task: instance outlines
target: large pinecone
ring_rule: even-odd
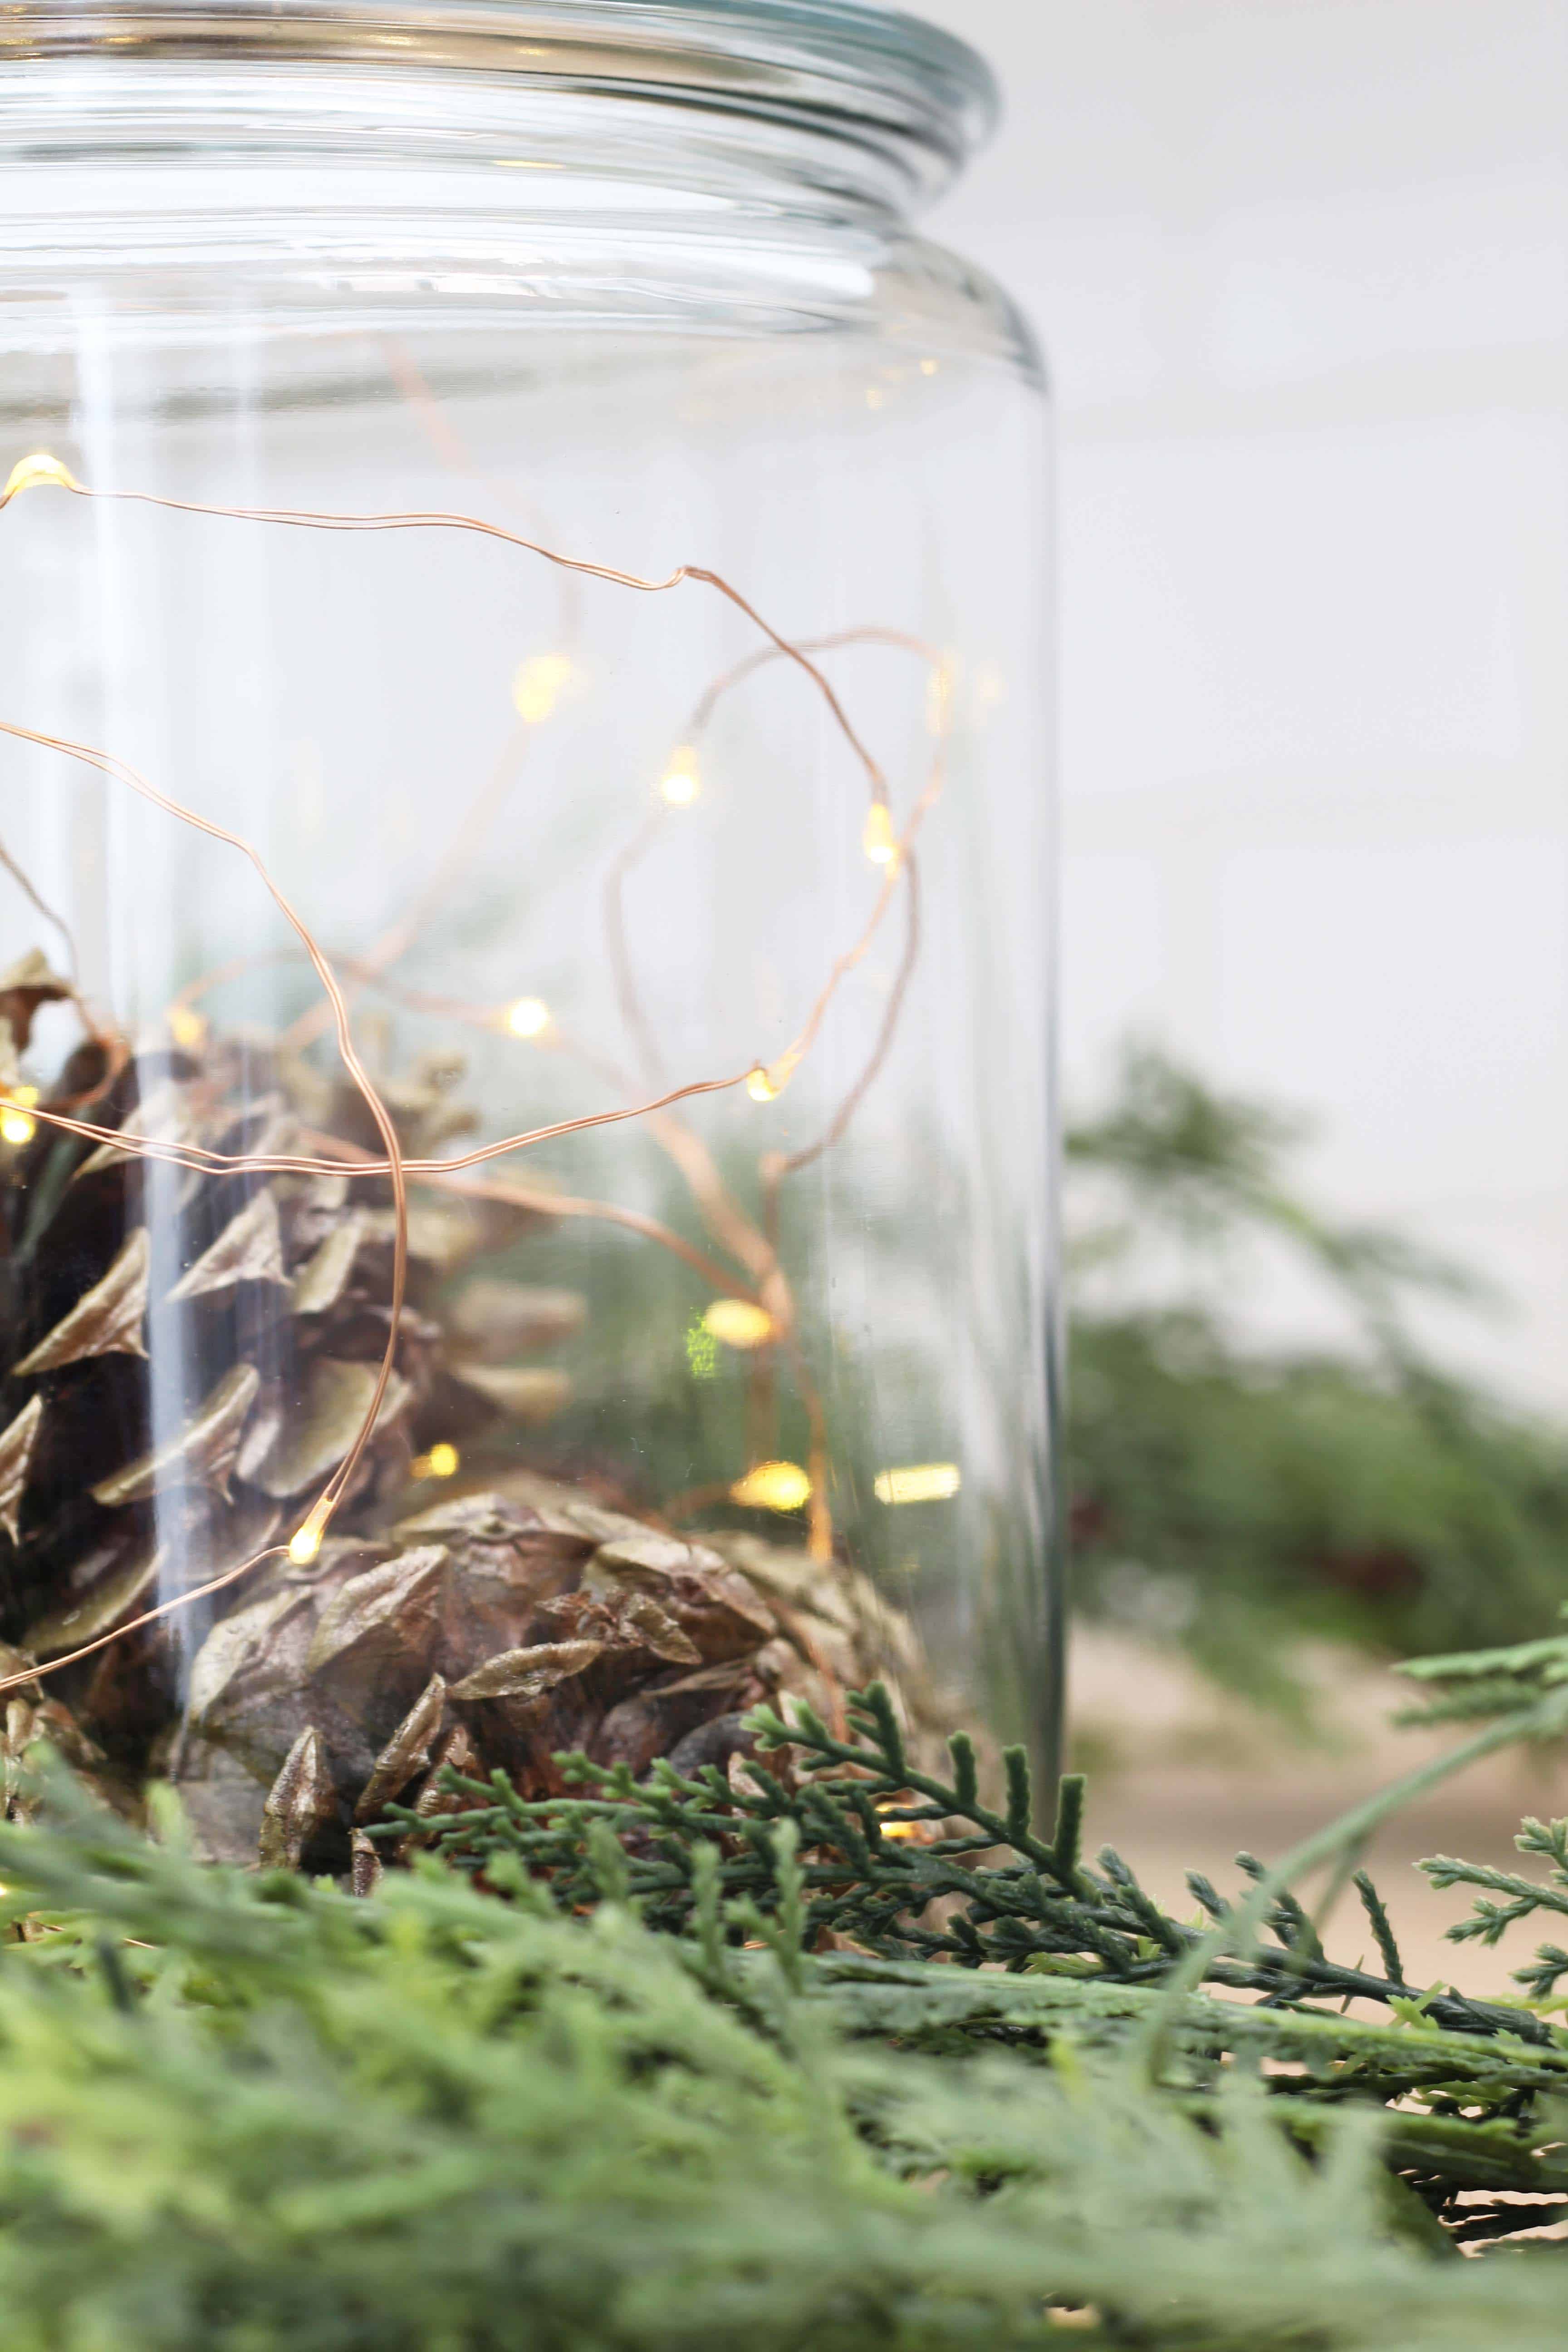
[[[881,1672],[912,1695],[920,1679],[910,1630],[852,1570],[741,1537],[692,1545],[563,1487],[513,1474],[494,1493],[448,1494],[431,1510],[430,1448],[453,1448],[496,1422],[545,1420],[565,1394],[559,1372],[515,1360],[575,1326],[579,1302],[484,1274],[481,1255],[526,1230],[528,1215],[425,1194],[410,1209],[410,1282],[391,1391],[329,1542],[308,1568],[280,1562],[64,1670],[12,1704],[0,1754],[47,1728],[127,1804],[153,1772],[173,1771],[212,1853],[346,1867],[354,1827],[446,1760],[504,1767],[531,1794],[557,1787],[554,1750],[581,1747],[605,1761],[721,1757],[738,1741],[737,1717],[760,1696],[796,1689],[833,1717],[845,1689]],[[394,1221],[385,1191],[336,1177],[202,1176],[59,1135],[40,1122],[29,1140],[0,1146],[0,1634],[19,1665],[58,1658],[283,1538],[349,1450],[371,1393],[389,1329]],[[203,1051],[143,1054],[112,1077],[97,1045],[72,1056],[47,1107],[73,1107],[97,1125],[238,1154],[297,1150],[301,1123],[374,1144],[358,1097],[232,1038]],[[467,1119],[453,1097],[458,1066],[426,1065],[384,1092],[405,1149],[425,1157]],[[37,1001],[0,979],[0,1019],[22,1053]]]
[[[175,1771],[207,1850],[232,1858],[266,1857],[325,1868],[346,1863],[352,1825],[372,1822],[389,1800],[438,1799],[436,1777],[443,1764],[488,1772],[500,1766],[528,1796],[562,1792],[556,1753],[576,1750],[641,1771],[662,1755],[684,1769],[727,1759],[748,1745],[741,1717],[759,1699],[796,1693],[834,1719],[846,1690],[878,1670],[912,1685],[918,1665],[907,1628],[856,1575],[745,1538],[725,1539],[727,1553],[665,1533],[544,1479],[516,1473],[500,1490],[451,1497],[395,1527],[384,1538],[331,1542],[308,1569],[279,1565],[214,1630],[196,1660]]]

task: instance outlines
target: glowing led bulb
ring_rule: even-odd
[[[791,1512],[803,1507],[812,1495],[812,1483],[807,1472],[798,1465],[783,1460],[761,1464],[730,1486],[731,1499],[741,1505],[780,1512]]]
[[[781,1095],[790,1081],[803,1056],[803,1047],[798,1043],[784,1051],[769,1065],[755,1064],[746,1077],[747,1091],[752,1101],[770,1104]]]
[[[949,1499],[959,1492],[963,1479],[959,1466],[951,1463],[934,1463],[888,1469],[878,1474],[872,1482],[876,1498],[889,1506],[930,1502]]]
[[[31,1141],[37,1130],[37,1121],[26,1114],[38,1098],[38,1088],[30,1085],[19,1085],[0,1099],[0,1139],[17,1149]]]
[[[889,865],[897,856],[898,845],[890,811],[886,803],[879,800],[873,802],[868,813],[862,833],[862,849],[871,862],[880,865]]]
[[[331,1505],[324,1497],[313,1507],[289,1543],[288,1558],[294,1566],[308,1566],[315,1561],[321,1551],[325,1528],[331,1515]]]
[[[688,807],[698,798],[700,791],[700,781],[696,747],[683,743],[674,751],[659,784],[660,796],[671,807]]]
[[[520,665],[513,680],[513,701],[520,717],[527,723],[537,724],[550,719],[573,675],[573,665],[567,656],[557,652],[529,656]]]
[[[551,1024],[551,1013],[543,999],[524,995],[510,1004],[505,1015],[505,1024],[512,1034],[521,1039],[535,1039],[543,1034]]]
[[[169,1032],[174,1044],[183,1050],[195,1051],[205,1043],[207,1034],[207,1024],[205,1017],[190,1006],[177,1003],[170,1008],[168,1018]]]
[[[454,1475],[459,1467],[460,1458],[458,1448],[447,1442],[437,1442],[425,1454],[416,1457],[409,1467],[415,1479],[444,1479]]]
[[[724,1297],[710,1303],[702,1316],[702,1326],[708,1333],[729,1347],[742,1350],[752,1350],[766,1343],[774,1334],[773,1319],[763,1308],[747,1300]]]
[[[0,507],[21,491],[35,487],[52,486],[78,491],[82,487],[63,462],[47,453],[38,452],[22,457],[14,467],[0,494]]]

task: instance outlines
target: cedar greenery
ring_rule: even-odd
[[[876,1955],[1064,1973],[1084,1980],[1144,1986],[1167,1979],[1176,1963],[1197,1958],[1207,1979],[1282,2001],[1369,2000],[1390,2007],[1410,1999],[1384,1905],[1364,1871],[1353,1881],[1387,1971],[1384,1977],[1329,1959],[1300,1900],[1249,1854],[1237,1857],[1253,1888],[1238,1909],[1195,1873],[1187,1881],[1199,1907],[1197,1922],[1179,1922],[1159,1908],[1113,1847],[1102,1848],[1094,1870],[1080,1856],[1085,1781],[1076,1774],[1062,1779],[1051,1835],[1037,1833],[1025,1751],[1005,1750],[1005,1805],[1000,1811],[982,1802],[973,1742],[962,1732],[951,1739],[951,1782],[914,1769],[887,1690],[876,1684],[847,1702],[853,1740],[837,1738],[807,1706],[786,1720],[764,1706],[746,1720],[761,1751],[735,1783],[716,1765],[688,1779],[661,1759],[644,1782],[577,1755],[559,1759],[582,1798],[527,1801],[500,1770],[485,1781],[447,1769],[439,1778],[455,1809],[436,1814],[392,1805],[384,1836],[428,1835],[442,1856],[485,1874],[508,1856],[550,1884],[568,1908],[595,1901],[612,1836],[619,1885],[651,1927],[689,1933],[707,1879],[753,1924],[799,1897],[804,1935],[845,1937]],[[1511,2034],[1544,2044],[1548,2032],[1531,2016],[1436,1991],[1423,1998],[1429,2021],[1458,2032]],[[1254,1912],[1275,1941],[1264,1946],[1247,1931]],[[1567,1695],[1546,1702],[1553,1724],[1568,1713]],[[781,1876],[778,1830],[788,1825],[788,1865]]]
[[[1129,1052],[1110,1108],[1068,1131],[1068,1195],[1077,1276],[1070,1334],[1067,1470],[1073,1507],[1075,1601],[1080,1611],[1179,1642],[1208,1675],[1251,1699],[1300,1715],[1307,1695],[1288,1664],[1304,1637],[1352,1641],[1394,1656],[1546,1634],[1568,1591],[1568,1438],[1445,1371],[1420,1340],[1420,1315],[1430,1301],[1487,1306],[1481,1286],[1394,1233],[1325,1217],[1301,1193],[1291,1164],[1303,1128],[1259,1103],[1219,1094],[1155,1049]],[[1237,1333],[1227,1307],[1268,1258],[1290,1263],[1344,1328],[1343,1342],[1310,1350],[1265,1349]]]
[[[1387,1911],[1368,1881],[1360,1889],[1385,1978],[1330,1963],[1291,1885],[1313,1862],[1346,1867],[1388,1796],[1346,1818],[1271,1873],[1249,1862],[1231,1906],[1205,1889],[1211,1923],[1170,1921],[1108,1854],[1083,1861],[1081,1783],[1067,1782],[1048,1835],[1037,1830],[1018,1762],[994,1812],[960,1738],[950,1782],[913,1770],[881,1694],[863,1696],[853,1740],[760,1713],[752,1726],[770,1753],[736,1772],[632,1783],[574,1761],[579,1794],[522,1810],[452,1774],[453,1811],[421,1824],[463,1867],[423,1853],[363,1900],[328,1881],[198,1864],[174,1800],[154,1790],[153,1839],[103,1811],[58,1765],[35,1759],[42,1826],[0,1826],[7,1948],[0,1958],[0,2300],[16,2352],[991,2352],[1078,2339],[1138,2352],[1547,2351],[1562,2343],[1561,2248],[1527,2236],[1568,2214],[1568,2035],[1538,2011],[1406,1986]],[[1453,1759],[1563,1727],[1568,1696],[1555,1690],[1473,1734]],[[1568,1823],[1534,1841],[1552,1864],[1544,1907],[1568,1902]],[[1196,1990],[1194,1974],[1263,1990],[1249,2004]],[[1444,1861],[1434,1874],[1496,1893],[1496,1876]],[[954,1873],[970,1879],[961,1908],[924,1908]]]

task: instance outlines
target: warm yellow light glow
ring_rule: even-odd
[[[550,1010],[544,1001],[537,997],[526,996],[518,999],[510,1005],[505,1015],[506,1025],[512,1034],[522,1039],[534,1039],[544,1034],[551,1024]]]
[[[688,807],[700,796],[700,780],[696,748],[689,744],[677,746],[661,779],[659,788],[661,796],[667,804],[673,807]]]
[[[0,495],[0,506],[23,490],[34,487],[51,486],[79,491],[81,486],[62,461],[47,453],[39,452],[25,457],[15,465]]]
[[[412,1475],[416,1479],[444,1479],[454,1475],[459,1467],[460,1458],[458,1450],[447,1442],[437,1442],[426,1453],[414,1458],[410,1466]]]
[[[780,1512],[789,1512],[801,1508],[811,1496],[812,1482],[805,1469],[795,1464],[781,1460],[759,1465],[730,1487],[731,1499],[741,1505]]]
[[[934,1463],[888,1469],[878,1474],[873,1482],[873,1491],[879,1500],[887,1505],[899,1505],[950,1499],[959,1492],[963,1481],[959,1465],[950,1463]]]
[[[897,857],[898,845],[890,810],[885,802],[874,801],[868,812],[862,833],[862,849],[871,862],[881,865],[890,864]]]
[[[168,1025],[172,1040],[177,1047],[190,1052],[200,1048],[207,1037],[207,1024],[205,1018],[192,1007],[177,1003],[171,1007],[168,1017]]]
[[[744,1080],[751,1099],[760,1104],[772,1103],[782,1094],[793,1076],[803,1056],[803,1049],[794,1045],[768,1065],[756,1064]]]
[[[702,1326],[713,1338],[736,1349],[748,1350],[763,1346],[774,1335],[773,1320],[765,1309],[749,1301],[733,1297],[721,1297],[711,1302],[703,1314]]]
[[[870,409],[878,409],[883,404],[884,395],[881,390],[876,387],[868,387],[866,393],[866,403]]]
[[[31,1141],[37,1130],[37,1122],[26,1114],[39,1097],[37,1086],[23,1084],[16,1087],[0,1098],[0,1137],[6,1144],[19,1148]]]
[[[325,1528],[331,1514],[331,1505],[323,1499],[315,1505],[290,1540],[287,1549],[289,1561],[295,1566],[306,1566],[314,1562],[321,1551]]]
[[[574,667],[569,658],[559,652],[528,656],[519,667],[513,680],[513,701],[520,717],[527,723],[537,724],[550,719],[572,677]]]
[[[879,1824],[880,1836],[886,1841],[898,1842],[923,1842],[923,1825],[915,1822],[880,1820]]]
[[[934,375],[938,370],[938,362],[932,358],[927,357],[921,359],[919,364],[921,373],[927,376]]]

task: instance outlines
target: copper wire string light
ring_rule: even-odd
[[[509,744],[420,896],[362,957],[331,961],[251,843],[171,798],[122,760],[100,749],[0,719],[0,733],[80,762],[247,859],[296,937],[299,948],[237,960],[181,989],[164,1015],[174,1040],[194,1045],[207,1034],[200,997],[262,962],[298,954],[310,964],[325,1001],[292,1024],[283,1042],[299,1050],[331,1028],[341,1061],[367,1108],[384,1156],[312,1132],[310,1152],[234,1153],[106,1127],[75,1115],[101,1095],[130,1057],[128,1042],[97,1021],[75,985],[75,941],[2,845],[0,862],[66,941],[74,980],[69,992],[87,1033],[105,1049],[107,1074],[69,1108],[12,1097],[12,1115],[131,1156],[210,1175],[337,1175],[389,1181],[393,1196],[394,1258],[388,1334],[374,1388],[350,1448],[286,1544],[275,1544],[44,1665],[0,1679],[0,1693],[58,1672],[134,1632],[232,1584],[270,1558],[311,1562],[372,1440],[394,1375],[407,1281],[407,1188],[412,1181],[564,1217],[596,1218],[659,1243],[696,1270],[734,1313],[712,1326],[727,1342],[785,1354],[809,1423],[810,1466],[761,1461],[720,1493],[775,1510],[806,1507],[811,1551],[832,1553],[826,1419],[796,1334],[794,1298],[777,1255],[776,1207],[780,1179],[837,1142],[886,1058],[918,953],[920,924],[913,840],[942,786],[950,694],[942,658],[914,637],[870,626],[797,642],[787,639],[721,573],[686,563],[658,580],[561,552],[540,541],[463,512],[417,511],[364,515],[215,505],[136,490],[92,490],[57,458],[40,453],[18,461],[0,493],[0,510],[23,490],[40,487],[203,518],[331,530],[451,530],[479,533],[542,559],[568,580],[584,576],[653,594],[692,582],[713,588],[768,641],[707,689],[661,782],[660,803],[615,862],[605,886],[606,932],[626,1030],[654,1089],[649,1098],[559,1120],[437,1160],[404,1154],[390,1114],[353,1041],[349,990],[369,987],[425,1011],[571,1048],[540,999],[477,1006],[404,989],[388,976],[467,864],[514,782],[520,739]],[[699,794],[698,745],[719,698],[763,664],[785,660],[808,680],[862,771],[869,801],[865,851],[884,871],[868,921],[834,963],[800,1030],[779,1055],[725,1075],[670,1087],[630,968],[621,904],[624,883],[670,814]],[[910,894],[906,944],[871,1055],[817,1142],[795,1155],[763,1154],[765,1217],[760,1228],[735,1201],[701,1139],[672,1113],[679,1103],[743,1086],[757,1102],[774,1100],[813,1047],[838,987],[868,953],[900,882]],[[659,1221],[613,1203],[576,1198],[469,1172],[539,1143],[630,1120],[643,1120],[680,1171],[712,1239],[734,1263],[733,1274]],[[941,717],[930,777],[900,833],[894,829],[886,781],[816,656],[861,642],[902,646],[931,664]]]
[[[394,1197],[394,1255],[388,1338],[366,1410],[343,1461],[326,1483],[287,1545],[267,1547],[201,1587],[194,1588],[38,1669],[0,1679],[0,1693],[57,1672],[142,1626],[237,1581],[263,1560],[283,1552],[300,1564],[315,1559],[338,1501],[356,1471],[374,1433],[392,1379],[406,1283],[407,1250],[406,1187],[400,1148],[393,1122],[354,1046],[346,1006],[334,973],[306,924],[270,875],[259,855],[245,838],[183,806],[113,755],[0,719],[0,734],[59,751],[128,786],[157,808],[237,851],[247,860],[298,938],[330,1000],[340,1056],[359,1091],[383,1141]],[[97,1130],[132,1156],[161,1157],[151,1139]],[[39,1108],[37,1118],[66,1131],[94,1132],[79,1122]]]
[[[67,965],[73,985],[79,980],[79,965],[74,933],[65,920],[39,894],[32,881],[4,844],[0,841],[0,863],[44,919],[59,934],[66,951]]]
[[[832,1555],[833,1528],[827,1498],[828,1462],[826,1417],[796,1334],[794,1304],[778,1254],[778,1193],[784,1178],[815,1160],[843,1136],[889,1052],[920,950],[919,881],[912,838],[943,786],[952,702],[949,666],[933,646],[906,633],[866,624],[801,642],[800,650],[812,656],[858,646],[883,646],[911,653],[925,661],[933,688],[927,711],[936,741],[930,776],[901,839],[893,833],[884,782],[874,778],[867,823],[882,820],[868,854],[888,877],[860,940],[837,962],[796,1044],[768,1069],[759,1066],[748,1075],[748,1092],[760,1103],[773,1100],[812,1041],[839,983],[866,953],[888,908],[893,879],[901,874],[909,895],[906,944],[870,1055],[816,1140],[791,1154],[763,1153],[758,1166],[764,1194],[760,1230],[733,1200],[700,1139],[670,1117],[650,1120],[650,1129],[682,1169],[711,1230],[754,1275],[760,1268],[763,1295],[784,1304],[767,1333],[747,1324],[749,1348],[782,1342],[813,1433],[807,1471],[763,1459],[772,1440],[776,1401],[770,1361],[760,1356],[751,1372],[754,1432],[752,1469],[722,1491],[731,1500],[773,1508],[807,1507],[809,1549],[820,1559]],[[649,1083],[664,1083],[663,1061],[636,983],[626,930],[624,896],[627,877],[658,836],[671,808],[688,806],[695,792],[669,797],[670,776],[697,779],[699,746],[721,698],[780,656],[771,645],[755,650],[710,685],[696,705],[660,788],[666,806],[652,813],[611,866],[604,894],[606,944],[625,1026],[639,1051]],[[679,1501],[685,1517],[715,1497],[700,1488]]]
[[[23,490],[37,487],[57,487],[74,496],[220,520],[269,523],[282,527],[356,532],[395,530],[447,530],[472,532],[532,554],[567,572],[645,593],[665,593],[690,582],[710,587],[754,625],[784,657],[796,664],[815,684],[849,749],[865,770],[874,798],[885,797],[886,782],[826,677],[805,652],[774,628],[751,601],[721,574],[706,567],[681,563],[662,578],[653,578],[588,559],[572,556],[489,520],[454,510],[418,510],[351,514],[321,510],[258,508],[189,500],[145,490],[89,488],[58,460],[45,453],[19,459],[0,492],[0,510]]]

